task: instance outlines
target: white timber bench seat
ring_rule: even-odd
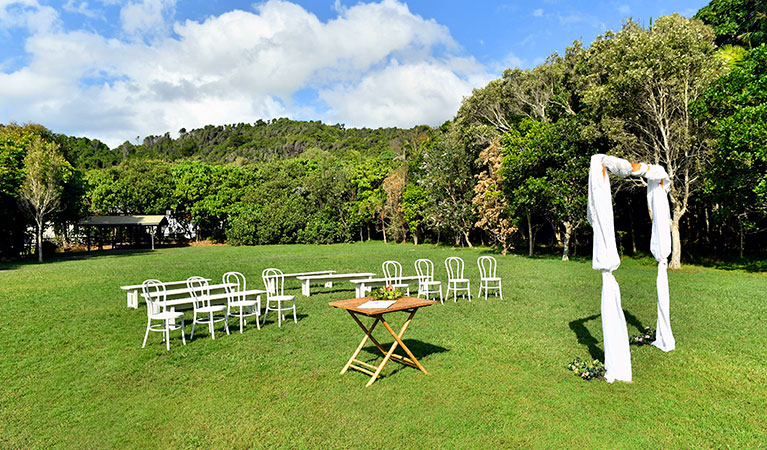
[[[165,305],[169,307],[173,307],[187,305],[191,305],[195,299],[191,295],[193,289],[184,287],[165,291],[167,299]],[[223,304],[230,295],[226,292],[219,292],[213,293],[213,291],[219,291],[224,290],[228,286],[235,286],[236,284],[230,283],[228,284],[223,283],[210,285],[209,288],[212,293],[208,296],[213,303],[221,300]],[[260,295],[266,293],[266,290],[256,289],[249,289],[249,290],[238,292],[238,294],[247,296],[256,296],[260,310]],[[145,296],[142,292],[141,297]]]
[[[296,279],[300,276],[322,275],[329,274],[334,274],[337,272],[334,270],[327,270],[325,271],[301,272],[291,273],[287,273],[283,274],[284,279]],[[333,287],[333,281],[325,281],[324,283],[325,287]]]
[[[354,279],[349,281],[355,285],[355,293],[357,298],[361,298],[366,296],[373,286],[383,286],[387,285],[387,278],[369,278],[365,279]],[[400,282],[408,284],[419,281],[420,276],[403,276],[398,279]]]
[[[139,293],[142,288],[142,284],[135,285],[121,286],[120,285],[120,289],[127,291],[127,307],[137,309],[139,305],[138,304],[138,299]],[[171,286],[180,285],[186,286],[186,280],[179,281],[163,282],[161,283],[167,288]],[[211,279],[207,279],[207,281],[211,281]]]
[[[311,296],[310,289],[310,284],[313,282],[324,282],[349,281],[353,279],[371,278],[377,274],[373,273],[341,273],[343,274],[334,273],[332,274],[327,274],[305,275],[295,277],[302,282],[302,294],[307,297]]]

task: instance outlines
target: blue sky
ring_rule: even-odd
[[[0,0],[0,122],[38,122],[57,132],[100,139],[113,147],[127,140],[213,124],[248,122],[280,116],[360,127],[437,125],[453,117],[462,99],[510,67],[533,68],[555,51],[561,52],[577,38],[588,44],[607,29],[618,29],[629,15],[646,25],[651,19],[676,12],[689,17],[708,2],[703,0],[533,1],[382,0],[378,1],[309,0],[301,1],[148,0]]]

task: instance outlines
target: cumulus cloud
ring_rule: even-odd
[[[23,24],[30,30],[25,45],[28,64],[10,72],[0,71],[0,98],[4,98],[0,121],[39,122],[57,131],[99,138],[113,146],[136,137],[211,124],[250,122],[263,118],[300,116],[355,126],[412,126],[418,124],[436,125],[454,116],[462,97],[491,79],[485,67],[463,54],[446,27],[412,13],[404,3],[389,0],[346,7],[336,4],[337,17],[324,22],[294,3],[276,0],[256,5],[252,11],[235,10],[201,21],[172,22],[176,0],[130,1],[120,9],[120,34],[111,37],[84,30],[64,30],[59,24],[56,11],[33,0],[24,0],[22,8],[0,7],[0,24]],[[305,104],[295,100],[296,92],[313,91],[320,104]],[[86,2],[68,2],[72,8],[90,11]]]

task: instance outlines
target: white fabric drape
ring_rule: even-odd
[[[611,383],[616,380],[630,382],[632,378],[632,374],[628,333],[624,314],[622,309],[619,286],[612,273],[620,264],[615,238],[612,202],[608,171],[624,177],[631,174],[631,164],[626,160],[599,154],[592,156],[589,174],[587,217],[593,228],[594,239],[592,267],[596,270],[601,270],[603,283],[601,299],[601,310],[605,356],[606,380]]]
[[[675,349],[675,340],[671,329],[669,311],[670,305],[667,266],[667,259],[671,252],[670,211],[668,199],[668,193],[671,183],[668,175],[662,166],[641,164],[640,169],[633,174],[644,176],[647,181],[647,201],[652,216],[651,251],[658,263],[657,286],[657,312],[656,337],[653,345],[667,352]]]

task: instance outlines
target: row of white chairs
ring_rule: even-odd
[[[455,303],[459,292],[471,302],[471,295],[470,280],[464,276],[465,262],[459,257],[452,256],[445,259],[445,265],[448,276],[447,287],[445,297],[449,297],[452,290]],[[440,303],[444,303],[444,298],[442,292],[442,282],[434,280],[434,265],[431,260],[423,258],[415,261],[414,265],[418,279],[418,297],[423,296],[429,300],[432,294],[439,294]],[[494,291],[496,295],[503,299],[501,278],[497,276],[497,260],[491,256],[480,256],[477,261],[480,275],[480,284],[477,296],[481,296],[483,291],[486,300],[490,291]],[[397,261],[389,260],[382,263],[383,272],[388,284],[395,288],[402,289],[409,295],[409,285],[402,280],[403,272],[401,264]]]
[[[215,339],[214,323],[224,322],[226,334],[230,334],[229,327],[229,318],[239,318],[241,334],[248,317],[256,316],[256,327],[260,329],[259,321],[261,313],[260,299],[252,300],[246,298],[247,284],[245,276],[238,272],[226,272],[222,278],[226,295],[226,304],[212,304],[209,282],[206,278],[195,276],[189,277],[186,281],[193,307],[193,319],[190,339],[193,339],[196,324],[207,325],[212,339]],[[186,346],[185,333],[185,313],[167,306],[167,287],[159,280],[149,279],[142,284],[142,290],[147,306],[147,326],[142,348],[145,347],[150,331],[162,332],[168,351],[170,346],[169,339],[170,331],[181,330],[182,343]],[[279,328],[287,312],[292,311],[294,322],[297,323],[295,296],[284,294],[284,277],[282,271],[274,267],[262,270],[262,278],[266,294],[266,306],[263,313],[263,323],[265,325],[268,311],[276,312]]]

